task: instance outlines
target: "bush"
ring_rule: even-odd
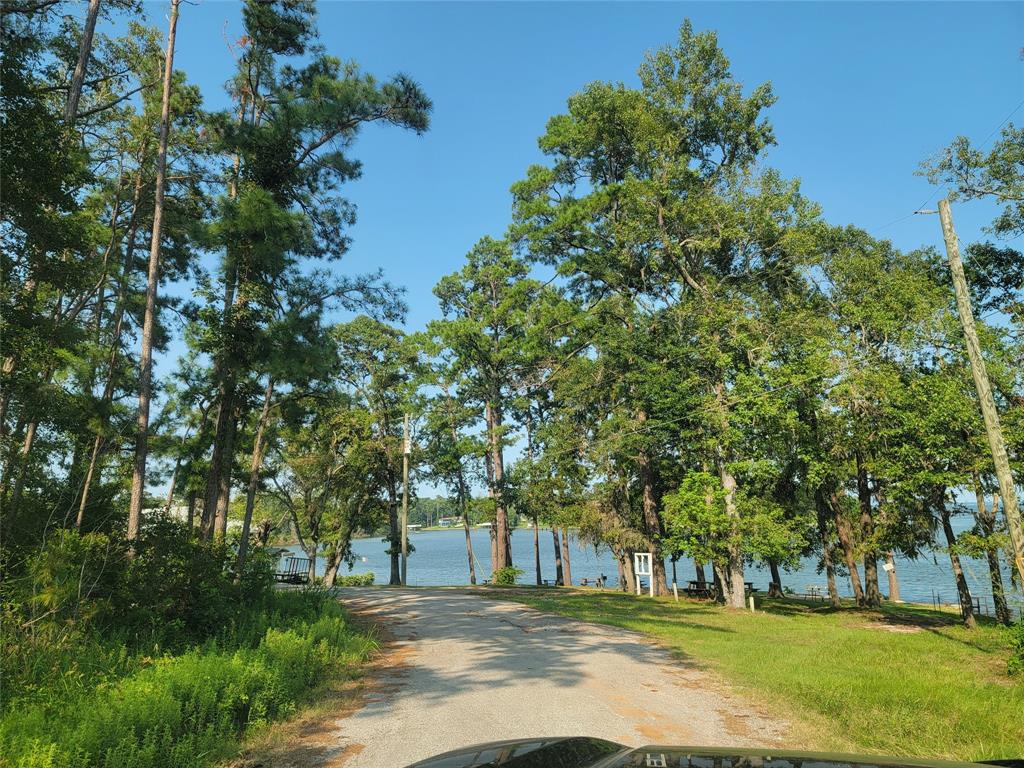
[[[126,542],[118,535],[99,533],[80,534],[65,530],[52,533],[44,545],[29,556],[21,574],[3,582],[0,634],[0,664],[5,679],[3,709],[35,701],[47,702],[56,689],[75,693],[138,671],[142,659],[199,645],[213,638],[238,645],[255,646],[271,624],[284,618],[274,592],[270,557],[261,550],[254,551],[238,581],[229,570],[234,558],[225,546],[196,541],[185,525],[165,518],[151,519],[141,532],[134,558],[129,559]]]
[[[372,586],[375,581],[375,576],[372,572],[361,574],[353,574],[342,576],[335,577],[335,586]]]
[[[29,557],[24,577],[13,580],[6,602],[15,607],[36,632],[64,632],[72,627],[83,631],[96,630],[105,634],[122,631],[141,640],[167,647],[183,647],[209,638],[223,627],[238,622],[246,612],[267,606],[273,589],[272,559],[262,550],[253,550],[239,579],[231,572],[235,556],[224,544],[196,541],[187,525],[165,517],[151,518],[141,530],[134,557],[129,559],[127,543],[117,536],[99,533],[80,534],[65,529],[51,536],[41,549]]]
[[[1010,675],[1024,675],[1024,616],[1010,631],[1011,639],[1011,653],[1008,665],[1008,671]]]
[[[67,699],[58,710],[39,704],[9,712],[0,725],[0,752],[7,764],[21,768],[116,766],[120,768],[209,765],[234,751],[237,737],[246,729],[290,714],[316,684],[338,667],[363,660],[373,647],[372,640],[348,627],[340,606],[319,589],[275,596],[262,621],[275,624],[265,630],[255,647],[233,647],[214,640],[179,656],[166,656],[124,678]]]
[[[506,567],[496,570],[493,575],[493,583],[497,585],[514,585],[518,577],[526,573],[522,570],[511,566]]]

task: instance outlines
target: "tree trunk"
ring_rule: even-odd
[[[815,492],[815,502],[818,532],[822,545],[822,551],[823,561],[826,573],[828,591],[830,602],[836,608],[841,607],[841,602],[837,587],[833,559],[833,541],[828,526],[829,512],[824,494],[819,487]]]
[[[862,543],[864,547],[864,554],[863,559],[865,580],[864,607],[874,608],[880,606],[881,600],[877,570],[877,553],[874,548],[874,522],[872,510],[871,494],[868,479],[867,471],[859,451],[855,456],[856,464],[857,489],[860,517]]]
[[[832,508],[838,537],[843,554],[845,563],[848,569],[851,582],[851,586],[856,604],[860,606],[864,606],[864,594],[857,566],[850,527],[843,513],[841,500],[834,490],[830,496],[830,504]]]
[[[727,574],[720,575],[727,590],[726,601],[729,606],[741,609],[745,608],[745,594],[744,569],[738,534],[739,514],[735,504],[736,480],[728,469],[724,460],[719,460],[719,469],[722,486],[725,492],[725,504],[726,514],[733,520],[734,532],[730,539],[728,550]]]
[[[178,454],[175,459],[175,463],[169,483],[168,494],[165,504],[166,512],[169,514],[173,505],[177,481],[179,475],[182,462],[182,458],[187,441],[190,434],[190,430],[186,430],[181,439]]]
[[[159,280],[159,265],[168,145],[170,126],[170,104],[176,28],[180,0],[172,0],[164,68],[160,131],[156,170],[154,213],[148,269],[146,299],[140,358],[139,405],[137,419],[136,445],[128,519],[127,540],[133,545],[138,537],[146,479],[146,468],[152,376],[152,349],[154,328],[156,319],[156,299]]]
[[[564,586],[572,586],[573,582],[571,574],[571,564],[569,546],[569,539],[568,528],[562,527],[562,557],[564,576]]]
[[[262,466],[264,455],[264,433],[269,420],[275,381],[271,375],[268,380],[263,404],[254,441],[247,492],[236,566],[236,574],[239,578],[243,570],[248,549],[248,542],[257,491],[259,483],[259,474]]]
[[[17,510],[22,496],[29,465],[28,459],[36,436],[38,423],[34,418],[28,425],[16,464],[18,473],[14,483],[9,504],[10,509]]]
[[[99,454],[102,446],[103,440],[101,435],[97,434],[94,438],[89,462],[83,484],[82,491],[75,523],[75,530],[81,531],[82,526],[95,471],[98,463]]]
[[[702,583],[706,583],[706,577],[705,572],[704,563],[699,561],[695,561],[695,573],[697,581]]]
[[[630,549],[624,549],[620,559],[624,580],[624,591],[631,593],[635,592],[636,584],[636,579],[634,563],[634,551]]]
[[[959,556],[956,550],[956,539],[951,525],[949,512],[943,498],[939,499],[939,508],[942,525],[948,549],[951,565],[954,573],[962,616],[965,626],[973,629],[976,625],[972,598],[962,568]]]
[[[717,602],[727,605],[732,605],[732,584],[730,575],[728,571],[727,564],[723,564],[719,559],[712,562],[714,577],[716,597]]]
[[[401,585],[400,560],[401,535],[399,525],[398,507],[399,503],[394,480],[389,469],[388,487],[389,501],[389,542],[390,566],[389,585]]]
[[[214,427],[214,433],[210,463],[207,473],[206,486],[204,496],[203,511],[200,527],[200,537],[207,540],[212,540],[215,528],[217,501],[219,494],[220,477],[223,452],[224,437],[227,427],[229,403],[230,395],[226,388],[226,382],[219,384],[217,417]]]
[[[542,576],[540,551],[539,536],[539,523],[537,515],[533,515],[533,534],[535,561],[536,581],[536,586],[542,586],[543,581]]]
[[[221,540],[225,539],[227,528],[231,489],[232,485],[235,453],[234,446],[240,414],[236,406],[230,414],[225,435],[222,453],[222,462],[218,478],[215,514],[215,538]],[[232,403],[236,398],[232,396]]]
[[[72,78],[66,101],[64,116],[67,123],[73,123],[77,114],[78,107],[91,53],[95,28],[101,0],[90,0],[85,19],[78,60]],[[172,4],[172,16],[176,10],[176,6]]]
[[[717,405],[722,440],[716,451],[715,460],[724,496],[725,512],[732,522],[727,550],[728,552],[727,573],[719,574],[727,604],[732,607],[741,609],[745,608],[745,589],[741,539],[739,531],[739,513],[735,503],[736,481],[730,470],[726,446],[724,442],[729,426],[725,387],[721,380],[714,383],[715,404]],[[717,574],[721,564],[715,563]]]
[[[500,408],[489,401],[486,406],[486,418],[491,457],[493,497],[495,501],[495,523],[496,557],[492,564],[492,572],[513,565],[509,548],[508,518],[503,485],[503,453],[499,431],[502,425],[502,416]]]
[[[195,511],[197,496],[196,491],[190,490],[187,496],[187,525],[191,532],[195,525]]]
[[[555,582],[556,586],[564,586],[562,559],[558,531],[556,526],[552,523],[551,530],[553,538],[555,564],[556,568],[556,578]]]
[[[986,506],[984,494],[979,483],[976,478],[975,483],[975,490],[978,524],[982,534],[986,539],[986,554],[990,577],[994,608],[996,619],[999,623],[1009,626],[1012,622],[1006,599],[999,559],[998,547],[992,546],[991,540],[994,530],[996,512],[995,495],[993,499],[993,505],[991,511]]]
[[[336,545],[328,555],[325,564],[325,572],[323,582],[325,587],[330,588],[335,585],[336,575],[342,559],[341,554],[342,549],[340,545]]]
[[[782,585],[781,574],[779,570],[778,564],[775,560],[770,560],[769,565],[772,581],[772,583],[769,588],[769,597],[780,598],[784,596]]]
[[[890,602],[901,602],[899,586],[896,571],[896,566],[893,552],[890,550],[886,552],[886,563],[887,567],[885,569],[887,573],[889,590],[889,598]]]
[[[230,361],[229,350],[221,348],[219,358],[215,364],[215,377],[217,381],[217,396],[218,408],[213,437],[210,464],[207,475],[201,531],[203,538],[211,539],[215,528],[217,505],[220,492],[225,450],[225,444],[234,407],[235,381]],[[224,333],[231,337],[231,314],[235,298],[235,285],[237,270],[229,249],[225,274],[225,283],[222,310]],[[234,197],[234,184],[228,196]],[[224,344],[231,344],[230,337]]]
[[[637,460],[642,492],[642,504],[645,535],[651,555],[651,576],[655,595],[665,595],[669,593],[664,563],[664,559],[659,539],[663,532],[660,517],[658,513],[654,487],[654,476],[650,458],[644,451]],[[642,423],[647,421],[647,414],[641,411],[638,420]]]
[[[316,580],[316,569],[318,548],[319,542],[313,539],[311,550],[307,552],[310,559],[310,564],[308,572],[308,576],[309,584],[314,584]]]
[[[458,499],[459,509],[463,520],[469,573],[470,585],[477,585],[475,569],[474,556],[472,547],[470,521],[468,516],[467,493],[464,477],[460,465],[458,476]]]

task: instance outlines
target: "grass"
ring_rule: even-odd
[[[274,610],[254,617],[247,631],[216,638],[178,654],[169,654],[124,667],[125,675],[75,689],[51,690],[49,696],[23,706],[6,708],[0,724],[0,765],[22,768],[178,768],[184,766],[202,768],[237,754],[242,737],[262,730],[275,721],[291,717],[335,679],[357,669],[376,645],[365,631],[349,624],[339,604],[322,594],[296,593],[274,595]]]
[[[1009,631],[989,623],[969,631],[949,617],[909,606],[887,606],[873,613],[786,600],[765,601],[756,614],[730,610],[699,601],[643,598],[613,592],[494,590],[492,595],[521,602],[544,611],[641,632],[716,673],[762,705],[794,724],[787,747],[803,749],[863,752],[960,760],[1024,757],[1024,680],[1008,677]]]

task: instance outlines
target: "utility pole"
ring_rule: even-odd
[[[409,465],[411,449],[410,428],[410,416],[406,412],[404,420],[403,434],[404,438],[403,457],[403,490],[401,524],[401,583],[404,587],[407,582],[408,514],[409,486]]]
[[[944,198],[938,202],[942,229],[955,291],[957,308],[962,325],[973,377],[977,391],[1008,525],[1015,564],[1020,579],[1024,584],[1024,533],[1022,529],[1019,505],[996,407],[979,343],[966,280],[948,200]]]

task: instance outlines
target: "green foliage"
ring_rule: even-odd
[[[22,604],[35,631],[45,631],[47,627],[74,625],[79,629],[124,630],[172,646],[207,637],[215,628],[244,610],[267,603],[273,584],[272,565],[266,552],[256,552],[239,580],[229,570],[233,560],[226,546],[196,540],[184,524],[159,516],[146,522],[132,558],[128,557],[127,543],[116,535],[95,533],[80,535],[72,531],[57,531],[28,562],[25,577],[12,581],[10,597],[14,604]]]
[[[801,528],[801,521],[787,518],[782,508],[771,500],[739,492],[737,496],[738,524],[726,513],[725,494],[718,479],[705,472],[689,472],[682,480],[678,489],[664,496],[664,516],[668,541],[674,551],[682,552],[701,562],[722,560],[728,557],[729,549],[737,540],[741,542],[748,557],[780,564],[795,564],[807,543]]]
[[[1024,619],[1021,619],[1010,632],[1011,642],[1011,649],[1010,658],[1008,664],[1008,673],[1011,675],[1024,675]]]
[[[71,695],[57,703],[50,701],[7,711],[0,726],[0,748],[10,766],[29,768],[154,767],[205,766],[233,753],[237,738],[247,730],[291,714],[324,677],[344,666],[360,663],[374,646],[370,639],[349,627],[339,606],[321,591],[278,594],[269,606],[248,617],[252,629],[246,642],[239,642],[241,635],[208,642],[182,654],[157,657],[119,680]]]
[[[517,579],[525,573],[523,570],[511,566],[508,566],[498,569],[493,572],[493,584],[506,586],[511,585],[515,585]]]
[[[136,655],[180,649],[218,637],[251,634],[251,616],[273,604],[273,576],[269,554],[257,549],[239,580],[227,569],[233,560],[225,547],[194,540],[183,524],[159,518],[144,526],[133,559],[128,559],[126,542],[115,535],[58,531],[29,559],[25,575],[4,584],[4,622],[0,625],[1,655],[6,687],[21,694],[5,693],[5,709],[18,699],[45,699],[49,688],[83,689],[134,668]]]
[[[372,586],[375,581],[375,574],[371,572],[366,573],[345,575],[336,577],[335,582],[335,586]]]

